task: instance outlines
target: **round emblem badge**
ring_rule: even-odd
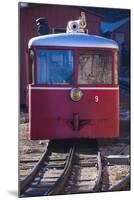
[[[83,94],[80,88],[72,88],[70,92],[70,98],[74,101],[78,101],[82,98]]]

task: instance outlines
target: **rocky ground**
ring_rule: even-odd
[[[19,162],[19,178],[22,179],[31,171],[40,158],[42,154],[46,149],[47,148],[48,140],[44,141],[43,140],[41,144],[40,145],[40,141],[32,141],[28,139],[28,117],[27,113],[21,112],[20,115],[19,135]],[[28,162],[31,161],[30,163]]]

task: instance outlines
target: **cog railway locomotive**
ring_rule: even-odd
[[[55,139],[74,138],[111,138],[119,136],[119,97],[118,72],[118,46],[115,41],[102,37],[85,33],[86,22],[83,16],[78,20],[69,22],[67,28],[67,33],[51,34],[40,36],[30,39],[28,48],[29,56],[29,66],[28,70],[29,78],[28,94],[29,102],[28,104],[29,108],[29,138],[33,140]]]

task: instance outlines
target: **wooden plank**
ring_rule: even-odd
[[[105,161],[107,165],[115,164],[118,165],[122,165],[120,164],[125,165],[131,164],[130,163],[130,156],[128,155],[108,155],[110,156],[105,156]]]

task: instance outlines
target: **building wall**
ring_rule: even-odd
[[[124,43],[128,48],[129,46],[129,40],[130,40],[129,36],[130,30],[130,25],[128,21],[127,23],[123,25],[117,29],[112,33],[112,38],[116,40],[116,35],[119,34],[123,35],[124,37]]]
[[[66,28],[67,22],[70,20],[77,20],[80,15],[81,11],[82,11],[80,7],[69,6],[55,5],[43,5],[39,6],[35,6],[23,8],[20,9],[20,60],[20,104],[25,104],[26,94],[26,58],[25,60],[27,50],[28,40],[33,37],[37,36],[36,25],[35,20],[40,17],[46,17],[48,18],[48,22],[51,29],[56,28]],[[100,35],[100,23],[103,18],[103,17],[91,12],[92,13],[86,12],[87,26],[89,33],[93,34]]]
[[[117,29],[112,33],[112,38],[118,42],[119,44],[119,55],[120,55],[119,60],[120,66],[119,64],[120,68],[120,74],[119,74],[122,78],[123,76],[125,77],[129,77],[130,69],[130,42],[129,44],[130,36],[130,21],[128,21],[128,22]]]

